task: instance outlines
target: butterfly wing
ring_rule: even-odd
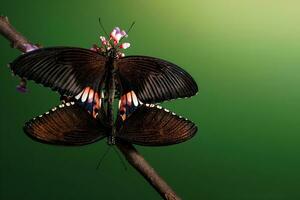
[[[129,91],[134,90],[137,96],[142,102],[147,103],[154,103],[161,102],[167,100],[173,99],[193,96],[198,92],[198,88],[196,83],[192,77],[184,70],[178,66],[174,64],[164,60],[156,58],[143,56],[130,56],[119,59],[117,63],[119,71],[119,79],[120,83],[123,93],[127,93]]]
[[[105,68],[106,58],[103,56],[95,52],[88,49],[72,47],[52,47],[48,48],[41,48],[27,53],[20,56],[10,64],[12,71],[19,76],[34,81],[59,92],[61,95],[74,96],[81,92],[86,87],[90,87],[95,91],[99,91],[98,88],[105,76]]]
[[[118,122],[119,127],[117,133],[117,137],[122,140],[132,143],[140,145],[149,146],[161,146],[175,144],[183,142],[189,139],[194,136],[197,130],[196,125],[192,122],[166,110],[154,105],[145,104],[138,107],[133,113],[128,116],[125,121],[122,121],[121,117],[119,117]]]
[[[66,145],[70,146],[90,144],[107,136],[107,129],[99,121],[95,119],[85,110],[80,106],[73,102],[69,103],[69,102],[54,108],[45,114],[31,120],[25,124],[24,129],[25,133],[33,139],[40,142],[59,145]]]

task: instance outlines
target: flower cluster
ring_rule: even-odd
[[[101,45],[100,47],[94,44],[91,50],[96,51],[103,54],[107,54],[110,49],[113,48],[116,50],[116,56],[117,58],[124,57],[125,55],[124,53],[120,52],[120,49],[126,49],[130,47],[130,43],[127,42],[120,44],[120,42],[123,38],[128,37],[127,33],[123,30],[122,31],[119,27],[115,27],[111,33],[110,34],[109,39],[105,38],[104,36],[100,36]]]

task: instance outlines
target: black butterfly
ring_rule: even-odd
[[[120,38],[117,32],[121,30],[114,29],[111,35],[112,41],[102,40],[102,47],[93,47],[93,50],[74,47],[54,47],[37,49],[22,55],[10,64],[12,71],[22,78],[34,81],[59,92],[62,96],[66,96],[72,103],[68,102],[64,108],[49,112],[50,114],[29,122],[25,127],[25,132],[32,137],[44,142],[68,145],[79,145],[93,142],[106,136],[110,137],[108,143],[113,144],[119,139],[142,145],[166,145],[181,142],[193,136],[197,129],[193,123],[156,107],[152,104],[176,98],[194,96],[198,90],[197,85],[191,76],[184,70],[176,65],[161,59],[144,56],[129,56],[123,57],[120,50],[124,44],[119,45]],[[115,124],[113,104],[115,98],[121,98],[119,109],[118,118]],[[86,109],[80,109],[79,104],[83,105]]]

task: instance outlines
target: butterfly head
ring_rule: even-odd
[[[103,36],[100,36],[101,45],[99,46],[95,45],[90,49],[96,51],[99,53],[105,55],[103,56],[111,57],[115,59],[117,59],[125,56],[125,54],[121,51],[124,49],[126,49],[130,47],[130,43],[126,42],[125,43],[121,43],[121,42],[124,38],[128,37],[127,33],[123,30],[122,31],[119,27],[115,27],[109,36],[109,39]]]

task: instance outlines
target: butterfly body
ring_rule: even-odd
[[[108,91],[107,110],[107,117],[108,121],[111,131],[110,130],[110,135],[108,138],[108,144],[112,145],[115,144],[116,130],[115,131],[114,120],[114,103],[116,88],[116,77],[115,68],[116,66],[113,61],[113,63],[109,62],[110,66],[111,64],[111,69],[108,74],[108,78],[109,82],[108,87],[106,91]]]

